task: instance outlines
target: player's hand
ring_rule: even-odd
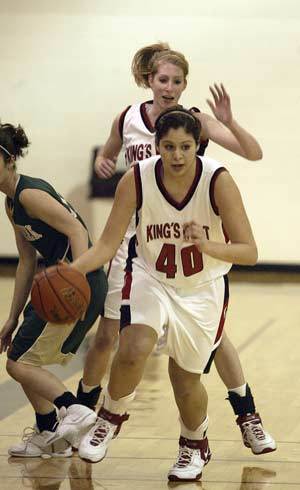
[[[222,83],[219,85],[214,82],[214,86],[210,86],[209,88],[215,102],[210,101],[212,100],[207,99],[207,104],[208,104],[216,119],[225,125],[230,125],[233,119],[231,107],[230,95],[226,92],[225,88]]]
[[[8,319],[4,325],[4,326],[0,332],[0,354],[7,351],[11,344],[12,340],[12,335],[18,324],[18,320],[16,320]]]
[[[66,267],[70,267],[70,263],[66,263],[64,260],[60,259],[57,261],[57,265],[59,266]]]
[[[73,266],[74,262],[66,264],[66,262],[64,262],[61,260],[59,260],[58,263],[58,265],[65,267],[69,267],[78,271],[86,277],[86,274],[80,271],[75,267]],[[81,321],[84,321],[86,316],[87,310],[84,310],[80,318]]]
[[[115,157],[111,160],[100,155],[96,157],[94,165],[95,171],[98,177],[103,179],[107,179],[111,178],[114,174],[116,170],[116,166],[117,158]]]
[[[82,314],[80,318],[80,321],[84,321],[86,317],[87,310],[85,310]]]
[[[204,249],[206,244],[208,240],[205,231],[202,226],[194,221],[192,221],[184,223],[183,227],[184,241],[192,243],[196,245],[200,252],[204,252]]]

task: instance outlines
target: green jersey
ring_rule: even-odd
[[[86,227],[82,219],[70,204],[47,182],[42,179],[28,176],[21,174],[16,189],[15,195],[13,199],[7,197],[7,203],[9,208],[12,212],[12,217],[14,224],[19,226],[24,236],[41,255],[45,260],[46,266],[55,264],[58,260],[62,260],[66,259],[72,262],[72,253],[68,237],[41,220],[30,217],[20,202],[19,197],[21,192],[25,189],[38,189],[47,193],[50,195],[63,206],[77,219]],[[89,246],[91,246],[90,238],[89,240]]]

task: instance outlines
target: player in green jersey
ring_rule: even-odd
[[[78,213],[47,181],[17,173],[16,160],[24,155],[24,151],[30,144],[22,127],[9,124],[0,124],[0,191],[6,195],[5,206],[7,215],[12,225],[19,254],[19,259],[16,275],[14,292],[8,318],[0,332],[0,352],[8,352],[7,371],[22,387],[36,414],[36,425],[30,436],[26,436],[21,443],[9,449],[10,455],[30,457],[47,455],[68,456],[72,454],[71,443],[93,424],[97,415],[88,408],[80,404],[77,399],[58,378],[42,367],[51,364],[63,364],[73,357],[88,331],[102,312],[103,305],[107,290],[107,281],[103,269],[97,269],[86,276],[91,289],[91,301],[84,319],[68,325],[56,326],[39,318],[31,303],[27,303],[37,265],[37,251],[43,257],[47,266],[62,261],[72,261],[89,248],[91,244],[87,228]],[[23,313],[23,319],[12,341],[12,335],[18,326],[21,313]],[[57,430],[64,438],[57,439]]]

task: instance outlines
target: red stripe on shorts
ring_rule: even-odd
[[[132,281],[132,274],[130,271],[126,271],[124,281],[124,285],[122,289],[122,300],[128,300],[130,297]]]
[[[227,310],[228,306],[228,300],[225,300],[224,303],[220,319],[220,321],[217,333],[214,344],[215,345],[218,341],[222,335],[225,321],[226,317]]]

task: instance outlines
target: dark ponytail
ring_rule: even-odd
[[[25,155],[24,151],[30,144],[28,139],[23,128],[19,125],[15,127],[11,124],[8,123],[4,124],[0,123],[0,151],[6,162],[13,156],[15,160]]]

